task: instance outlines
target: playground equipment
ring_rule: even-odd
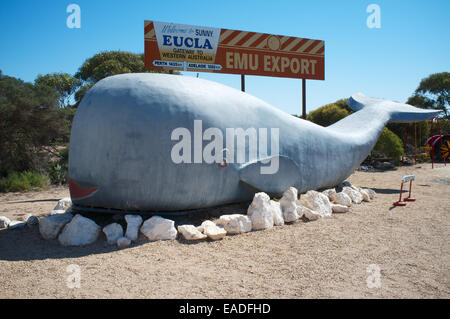
[[[417,122],[414,122],[414,164],[416,164],[418,156],[429,156],[432,162],[432,168],[434,168],[435,161],[443,161],[446,167],[446,161],[450,154],[450,134],[442,135],[439,123],[439,119],[436,117],[430,118],[430,136],[422,147],[418,148],[417,145]],[[406,146],[409,132],[410,128],[410,124],[408,123],[404,141],[403,139],[404,154],[406,153]],[[435,122],[438,129],[438,134],[432,136],[433,130],[433,123]],[[419,126],[419,141],[423,140],[422,139],[421,126]],[[404,162],[404,155],[402,157],[402,165]]]
[[[435,117],[430,120],[431,124],[430,135],[433,130],[433,123],[435,119],[437,124],[439,134],[437,135],[430,136],[426,143],[429,150],[430,155],[432,162],[432,168],[434,168],[434,164],[435,160],[438,161],[443,161],[446,167],[446,160],[449,155],[450,141],[450,134],[442,135],[439,123],[439,118]]]
[[[394,206],[406,206],[406,201],[415,201],[416,199],[411,197],[412,183],[415,179],[415,175],[409,175],[405,176],[402,176],[400,191],[399,200],[393,203]],[[409,192],[408,197],[404,198],[402,202],[402,200],[403,184],[409,181],[410,183],[409,188]]]

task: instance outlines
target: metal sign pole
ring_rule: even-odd
[[[302,118],[306,120],[306,79],[302,79]]]
[[[245,75],[241,74],[241,91],[244,92],[245,92]]]

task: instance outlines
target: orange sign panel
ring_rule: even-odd
[[[164,69],[192,71],[254,75],[324,80],[324,41],[293,37],[225,29],[176,24],[152,21],[145,21],[144,27],[145,41],[145,65],[147,69]]]

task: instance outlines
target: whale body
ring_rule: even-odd
[[[369,98],[357,93],[349,98],[349,104],[356,112],[326,128],[290,115],[247,93],[207,80],[177,75],[157,74],[123,74],[105,78],[94,85],[85,96],[77,109],[72,126],[69,151],[69,187],[73,203],[78,206],[85,207],[140,211],[176,211],[203,208],[251,200],[256,192],[262,191],[274,196],[280,196],[290,185],[302,192],[335,186],[350,176],[371,151],[385,125],[390,121],[406,122],[424,120],[435,116],[439,111],[424,110],[408,105],[385,100]],[[174,162],[173,157],[174,148],[182,139],[174,139],[173,133],[177,128],[187,132],[192,132],[190,150],[184,149],[192,158],[204,151],[210,141],[195,136],[195,127],[201,122],[203,133],[210,127],[223,133],[223,147],[224,155],[222,160],[213,162],[198,161]],[[248,135],[243,144],[235,139],[234,148],[242,147],[245,151],[245,161],[238,161],[226,154],[236,155],[236,149],[224,149],[227,144],[226,133],[229,128],[246,130],[252,129],[258,133],[259,141],[264,141],[261,129],[268,129],[266,139],[268,146],[265,152],[261,152],[262,147],[259,143],[254,153]],[[271,163],[277,163],[276,172],[269,174],[261,173]],[[275,144],[269,144],[276,137]]]

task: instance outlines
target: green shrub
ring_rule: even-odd
[[[401,139],[395,134],[387,128],[384,128],[374,148],[374,151],[383,155],[393,160],[398,164],[403,154],[403,148]]]
[[[52,162],[49,168],[48,169],[48,173],[50,180],[52,184],[62,185],[67,183],[68,161],[68,154],[69,148],[67,145],[66,147],[60,150],[59,153],[60,158],[58,161]]]
[[[66,162],[68,161],[69,151],[69,147],[68,145],[59,151],[59,155],[61,156],[62,160]]]
[[[408,123],[389,123],[385,126],[395,134],[403,141],[406,137],[406,132],[408,131],[407,139],[406,143],[414,147],[415,142],[417,147],[424,146],[425,142],[426,142],[430,135],[430,121],[428,120],[426,121],[422,121],[415,123],[410,123],[408,128]],[[433,125],[433,130],[432,134],[438,134],[438,128],[435,122]]]
[[[50,183],[49,178],[45,175],[40,174],[36,172],[26,171],[22,172],[13,172],[9,174],[5,177],[0,179],[0,191],[5,192],[26,191],[34,189],[39,189],[48,187]]]
[[[61,185],[63,185],[67,183],[67,165],[62,165],[58,163],[53,164],[55,165],[49,167],[48,172],[49,177],[52,184]]]
[[[314,123],[325,127],[331,125],[345,117],[349,115],[350,113],[347,108],[346,103],[346,99],[342,99],[334,103],[328,104],[310,112],[307,116],[307,120],[308,120]]]

